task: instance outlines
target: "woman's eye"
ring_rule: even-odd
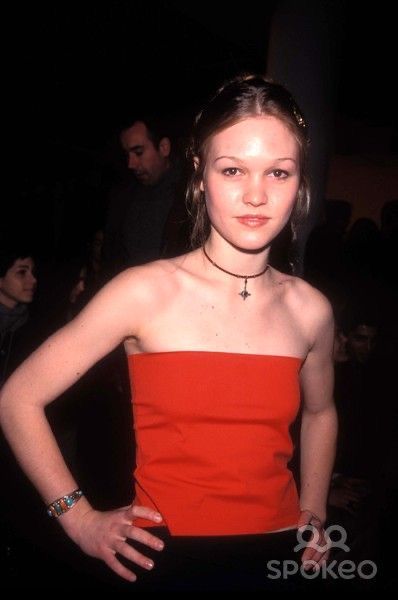
[[[283,179],[287,177],[288,175],[289,174],[285,171],[280,169],[276,169],[272,171],[273,176],[277,179]]]
[[[234,176],[239,173],[239,169],[234,167],[230,167],[230,168],[223,169],[223,174],[229,176]]]

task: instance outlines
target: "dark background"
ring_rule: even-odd
[[[9,58],[11,73],[10,95],[13,149],[11,155],[11,164],[19,182],[52,178],[72,171],[80,164],[98,160],[98,155],[121,124],[137,110],[160,112],[180,116],[188,123],[195,110],[224,78],[243,70],[266,71],[267,46],[272,16],[279,3],[275,0],[231,5],[223,2],[197,5],[176,1],[141,4],[126,0],[101,4],[58,2],[54,6],[37,3],[26,6],[10,19]],[[394,91],[396,45],[389,5],[383,0],[368,8],[361,2],[338,0],[334,2],[322,2],[328,19],[333,18],[336,76],[334,103],[336,115],[359,120],[366,124],[393,127],[396,113],[396,99]],[[296,2],[306,8],[311,2]],[[391,150],[397,150],[395,137]]]

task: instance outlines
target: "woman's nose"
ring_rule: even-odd
[[[258,206],[267,203],[267,193],[265,184],[262,178],[250,181],[244,195],[243,199],[246,204],[250,204],[254,206]]]

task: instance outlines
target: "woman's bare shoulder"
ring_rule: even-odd
[[[330,306],[330,303],[326,296],[318,289],[300,277],[294,276],[290,276],[290,285],[292,293],[293,298],[297,299],[297,301],[308,302],[316,308],[322,309]]]
[[[176,278],[177,266],[174,261],[160,260],[145,265],[128,268],[106,283],[88,304],[83,309],[68,326],[68,330],[74,335],[82,336],[82,331],[96,332],[100,331],[105,336],[109,336],[111,332],[118,340],[134,335],[141,330],[142,325],[166,307],[176,293]]]
[[[174,293],[179,285],[180,278],[190,260],[191,252],[171,259],[161,259],[139,266],[128,268],[114,278],[109,284],[114,292],[118,294],[126,294],[130,299],[146,301],[164,299],[170,293]]]
[[[312,344],[320,335],[324,335],[333,330],[334,320],[332,307],[330,302],[322,292],[304,280],[299,277],[291,277],[289,283],[289,289],[286,295],[287,301],[290,308],[303,329],[307,334],[309,340]]]
[[[296,317],[305,321],[310,321],[313,325],[317,321],[333,320],[333,313],[331,305],[326,296],[319,290],[303,279],[297,276],[288,275],[273,269],[273,277],[276,284],[282,287],[284,299],[287,305],[294,313]]]

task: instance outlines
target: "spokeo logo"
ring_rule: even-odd
[[[377,566],[372,560],[363,560],[357,565],[353,560],[345,560],[338,562],[334,560],[327,564],[323,563],[321,566],[313,560],[307,560],[305,565],[293,560],[288,560],[282,561],[272,560],[267,563],[268,570],[267,577],[271,579],[276,579],[281,578],[285,579],[300,572],[303,577],[308,579],[312,579],[321,575],[322,578],[329,577],[333,579],[351,579],[357,577],[364,579],[372,579],[377,573]],[[319,552],[323,553],[332,548],[338,548],[348,553],[350,549],[346,543],[347,539],[347,533],[343,526],[337,525],[332,525],[327,528],[324,533],[324,539],[322,545],[319,544],[320,538],[320,533],[317,528],[309,524],[297,530],[297,543],[294,549],[295,553],[308,547],[312,548]],[[312,538],[307,541],[302,536],[308,531],[312,532]]]
[[[310,547],[322,553],[331,548],[339,548],[349,553],[350,547],[345,543],[347,539],[347,532],[342,526],[336,525],[332,525],[325,529],[325,538],[326,544],[321,545],[317,544],[320,538],[320,533],[318,529],[310,524],[297,529],[297,539],[299,543],[294,548],[294,552],[297,552],[307,547]],[[312,531],[313,537],[307,542],[302,535],[308,531]],[[333,532],[338,532],[340,535],[340,539],[332,539],[331,534]]]

